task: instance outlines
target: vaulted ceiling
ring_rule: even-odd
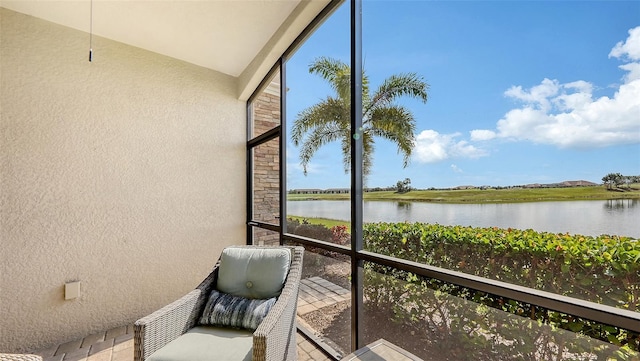
[[[1,0],[2,7],[86,32],[137,47],[172,57],[221,72],[239,78],[243,89],[248,89],[261,79],[282,53],[301,32],[329,2],[328,0],[127,0]]]

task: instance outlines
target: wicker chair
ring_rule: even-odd
[[[211,290],[215,289],[219,272],[220,259],[210,274],[198,287],[178,300],[139,320],[134,325],[134,361],[144,361],[155,352],[179,337],[197,325],[199,319]],[[299,286],[302,268],[302,260],[304,251],[303,247],[285,247],[291,251],[291,264],[281,292],[270,311],[252,334],[252,359],[257,361],[270,360],[293,360],[297,359],[296,326],[295,321]],[[257,246],[246,246],[246,248],[262,248]],[[251,337],[250,330],[247,337]]]
[[[0,361],[42,361],[43,359],[42,357],[38,355],[28,354],[12,354],[0,353]]]

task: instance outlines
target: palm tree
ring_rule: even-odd
[[[350,67],[341,61],[326,57],[320,57],[310,65],[309,72],[320,76],[329,82],[335,92],[334,96],[329,96],[320,102],[300,112],[294,122],[292,129],[292,139],[295,146],[301,145],[300,154],[301,165],[306,176],[309,161],[319,148],[331,142],[340,141],[345,173],[349,171],[351,139],[350,122]],[[393,103],[398,97],[407,96],[419,99],[426,104],[428,84],[415,73],[406,73],[389,76],[371,96],[369,92],[368,79],[363,70],[362,100],[363,104],[362,130],[363,152],[363,175],[368,175],[371,171],[374,147],[374,137],[384,138],[396,144],[399,152],[403,155],[403,168],[408,165],[415,142],[415,120],[412,113],[407,108]]]

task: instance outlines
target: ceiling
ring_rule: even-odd
[[[2,0],[0,6],[12,10],[83,31],[107,38],[202,66],[236,77],[245,78],[243,83],[255,83],[254,76],[262,78],[289,45],[330,1],[323,0],[144,0]]]

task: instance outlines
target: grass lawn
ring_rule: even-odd
[[[310,224],[318,224],[323,225],[328,228],[331,228],[339,225],[343,225],[347,227],[347,232],[351,233],[350,232],[350,222],[348,221],[331,219],[323,218],[313,218],[297,216],[289,216],[286,218],[297,220],[302,223],[304,219]]]
[[[527,188],[451,190],[415,190],[402,194],[391,191],[368,192],[364,193],[364,200],[375,201],[415,201],[449,203],[506,203],[552,201],[595,200],[622,199],[640,199],[640,184],[633,184],[630,189],[624,188],[619,188],[615,190],[608,190],[603,186],[555,188]],[[291,201],[300,200],[350,200],[350,194],[288,194],[287,199]]]

